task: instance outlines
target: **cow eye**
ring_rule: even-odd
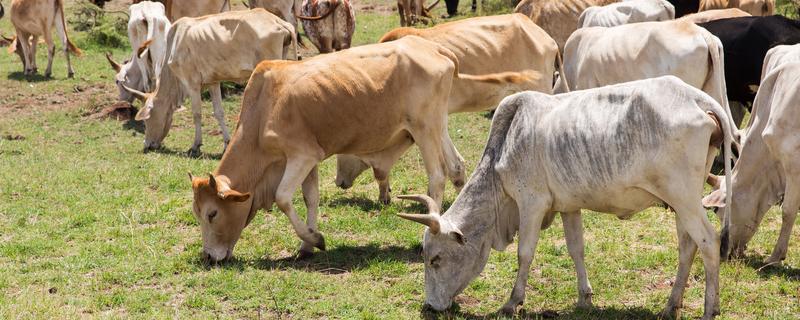
[[[437,255],[430,259],[430,265],[434,268],[438,268],[439,266],[440,257],[441,256]]]
[[[217,215],[217,211],[215,210],[211,212],[208,215],[208,220],[210,224]]]

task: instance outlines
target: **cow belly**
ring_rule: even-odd
[[[634,214],[661,202],[658,197],[641,188],[635,187],[623,187],[619,188],[604,189],[602,193],[597,191],[574,193],[573,190],[552,190],[553,198],[553,210],[560,212],[572,212],[583,209],[614,214],[621,218],[627,218]]]

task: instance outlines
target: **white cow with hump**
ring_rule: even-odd
[[[115,78],[119,91],[119,99],[130,102],[134,101],[134,95],[127,91],[124,86],[140,91],[149,92],[155,88],[157,77],[160,73],[165,61],[167,48],[166,37],[169,31],[171,24],[165,13],[165,6],[161,3],[148,1],[144,1],[130,6],[130,18],[128,24],[128,34],[132,49],[131,58],[121,65],[113,60],[109,53],[105,56],[117,74]]]
[[[603,27],[611,27],[626,24],[653,21],[666,21],[675,19],[675,9],[673,5],[665,0],[630,0],[601,6],[595,6],[585,9],[580,16],[578,22],[578,28],[598,26]]]
[[[770,50],[772,61],[765,60],[765,67],[768,72],[762,81],[754,102],[751,118],[746,128],[743,139],[741,156],[733,170],[732,180],[721,184],[719,188],[703,199],[703,205],[711,207],[725,207],[727,202],[730,207],[731,222],[729,232],[731,239],[732,254],[738,257],[743,255],[747,244],[754,235],[767,211],[775,204],[781,203],[782,219],[780,234],[771,255],[765,262],[772,265],[781,264],[786,258],[789,244],[800,203],[800,114],[797,107],[800,103],[800,76],[800,59],[797,59],[797,51],[792,55],[784,55],[781,60]],[[788,46],[778,50],[797,49]],[[767,64],[774,64],[774,68],[766,68]]]
[[[427,225],[423,240],[426,304],[436,310],[448,309],[454,299],[485,267],[491,249],[504,250],[519,235],[517,278],[510,298],[500,311],[511,314],[524,300],[531,265],[541,229],[556,212],[561,212],[569,254],[576,264],[580,306],[591,306],[592,291],[584,265],[584,250],[580,209],[611,213],[623,219],[661,202],[675,210],[679,249],[678,273],[664,315],[672,317],[679,311],[695,253],[699,247],[706,276],[704,320],[719,314],[719,285],[720,239],[700,202],[704,179],[712,164],[719,142],[724,139],[725,158],[730,158],[731,130],[726,112],[714,99],[674,77],[670,76],[632,82],[553,96],[529,91],[506,97],[496,111],[485,150],[477,167],[464,188],[446,212],[442,214],[434,201],[423,195],[402,197],[421,201],[428,206],[429,214],[400,214],[404,218]],[[730,161],[726,161],[726,173],[730,171]]]

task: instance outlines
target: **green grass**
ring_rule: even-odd
[[[207,101],[204,110],[204,157],[195,160],[181,155],[191,145],[193,130],[189,112],[179,113],[165,144],[169,152],[141,154],[143,135],[124,122],[91,119],[88,115],[113,102],[116,92],[112,74],[103,57],[104,48],[88,45],[85,56],[75,60],[76,79],[67,80],[63,56],[57,55],[53,80],[23,78],[18,57],[0,53],[0,135],[23,136],[23,140],[0,139],[0,318],[236,318],[268,319],[279,318],[403,319],[422,317],[423,267],[419,255],[422,227],[395,217],[395,213],[417,207],[396,201],[386,208],[376,203],[377,188],[369,174],[362,175],[351,190],[343,191],[334,186],[334,161],[321,163],[321,228],[329,248],[306,262],[291,259],[299,244],[285,216],[277,210],[259,213],[236,247],[236,260],[211,270],[199,263],[200,233],[191,209],[191,191],[186,172],[200,174],[214,170],[222,144]],[[595,293],[596,310],[575,311],[576,280],[559,221],[541,235],[522,317],[536,318],[551,309],[564,319],[652,318],[665,304],[678,263],[673,213],[654,207],[623,222],[610,216],[585,212],[587,266]],[[800,252],[793,243],[785,267],[759,269],[776,240],[780,222],[780,213],[773,208],[750,246],[747,259],[722,265],[722,319],[784,319],[800,317]],[[446,319],[490,316],[507,300],[516,272],[515,244],[505,252],[493,252],[485,271],[458,297],[459,309],[444,315]],[[450,134],[472,170],[482,151],[490,121],[482,114],[462,114],[450,118]],[[392,171],[394,194],[424,192],[427,181],[419,154],[414,149]],[[399,22],[395,15],[359,12],[354,46],[373,42]],[[696,259],[684,302],[686,318],[701,316],[704,282],[700,257]],[[229,125],[233,127],[241,96],[229,96],[225,101]],[[0,30],[9,35],[11,29],[7,18],[0,21]],[[446,204],[455,199],[453,189],[448,185]],[[305,213],[299,194],[294,205]],[[85,34],[72,33],[80,44]],[[123,57],[126,50],[116,49],[115,56]],[[44,61],[44,50],[40,50],[40,67]],[[468,11],[469,2],[462,2],[463,11]],[[445,9],[440,3],[437,16]]]

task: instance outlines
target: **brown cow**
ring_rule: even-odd
[[[585,9],[592,6],[604,6],[608,4],[619,2],[619,0],[521,0],[513,12],[525,14],[535,23],[543,29],[555,40],[558,45],[560,52],[563,52],[564,46],[570,35],[578,28],[579,18]]]
[[[428,193],[438,204],[442,201],[446,176],[458,187],[464,184],[464,162],[450,139],[447,129],[447,104],[450,88],[455,78],[467,78],[482,81],[503,81],[497,76],[471,76],[458,74],[458,60],[452,52],[437,44],[419,37],[410,36],[393,42],[354,47],[348,50],[322,55],[301,62],[285,61],[263,61],[253,73],[244,94],[239,122],[229,147],[215,172],[207,179],[193,178],[194,203],[193,210],[202,230],[204,258],[217,261],[230,257],[242,230],[259,209],[272,207],[273,202],[287,215],[296,233],[304,242],[300,249],[301,256],[310,254],[314,247],[325,250],[324,238],[317,230],[316,216],[318,200],[317,163],[335,154],[374,154],[391,152],[397,141],[412,138],[419,147],[429,179]],[[292,204],[293,193],[302,184],[308,210],[307,224],[301,220]]]
[[[301,9],[302,15],[296,16],[302,21],[305,32],[311,41],[318,49],[320,53],[327,53],[346,49],[350,47],[353,34],[355,30],[355,11],[349,0],[304,0]]]
[[[16,37],[8,49],[12,52],[21,50],[25,76],[39,72],[36,63],[36,49],[39,37],[42,36],[48,48],[48,64],[45,74],[46,78],[52,75],[52,64],[55,51],[55,45],[52,38],[52,28],[55,27],[60,38],[67,61],[68,77],[72,78],[74,74],[70,59],[69,52],[73,52],[77,56],[81,56],[81,50],[71,42],[67,34],[63,10],[63,0],[12,0],[10,12],[11,16],[11,21],[16,31]]]
[[[774,14],[775,4],[775,0],[701,0],[698,11],[700,12],[717,9],[737,8],[754,16],[769,16]]]
[[[732,8],[728,9],[717,9],[705,11],[687,15],[679,18],[683,20],[689,21],[696,24],[704,23],[710,21],[737,17],[752,16],[748,13],[736,8]]]

